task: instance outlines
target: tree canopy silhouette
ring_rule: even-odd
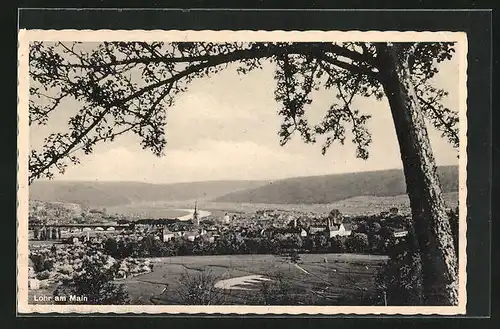
[[[56,170],[62,173],[69,164],[79,162],[78,150],[89,155],[97,143],[112,141],[118,136],[128,132],[138,134],[142,146],[161,156],[166,145],[165,134],[166,112],[179,94],[186,92],[189,85],[195,79],[208,78],[227,68],[232,63],[237,63],[237,73],[243,74],[262,67],[263,60],[275,65],[275,98],[281,105],[279,113],[283,120],[279,134],[281,145],[286,144],[295,132],[307,143],[314,143],[320,134],[326,137],[322,150],[324,154],[334,142],[344,143],[349,129],[352,133],[352,141],[356,146],[356,157],[368,159],[371,136],[366,126],[370,116],[353,107],[354,97],[371,97],[388,99],[399,143],[418,247],[423,261],[424,304],[458,304],[457,262],[434,159],[427,134],[425,117],[457,148],[458,144],[458,112],[445,107],[442,102],[448,91],[431,86],[430,80],[438,71],[436,63],[451,59],[454,52],[454,43],[375,43],[363,42],[329,43],[278,42],[274,43],[150,42],[102,42],[89,50],[80,43],[48,42],[33,42],[30,46],[30,88],[29,119],[30,125],[45,125],[53,112],[62,109],[66,99],[76,100],[80,106],[68,122],[68,130],[48,135],[41,150],[31,150],[29,161],[29,182],[42,178],[51,178]],[[332,104],[319,124],[311,124],[305,115],[307,108],[313,101],[313,91],[321,89],[332,90]]]

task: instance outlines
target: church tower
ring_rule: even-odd
[[[193,215],[193,222],[196,226],[200,226],[198,225],[200,224],[197,210],[197,201],[195,201],[195,205]]]
[[[328,217],[327,220],[327,226],[326,224],[327,231],[332,231],[334,226],[334,220],[332,218]]]
[[[334,223],[332,224],[342,224],[343,220],[343,216],[341,212],[337,209],[333,209],[329,214],[328,218]]]

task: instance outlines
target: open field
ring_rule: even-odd
[[[327,300],[330,304],[335,304],[337,300],[348,296],[368,294],[374,291],[374,279],[377,272],[387,260],[386,256],[346,254],[304,254],[297,265],[290,263],[287,258],[273,255],[239,255],[217,256],[192,256],[161,258],[152,259],[154,266],[153,272],[124,280],[119,282],[124,285],[130,295],[133,304],[178,304],[183,302],[178,297],[179,281],[183,274],[194,275],[205,269],[220,280],[224,280],[242,277],[240,282],[225,281],[217,286],[227,286],[224,290],[225,304],[232,304],[236,305],[256,303],[256,299],[259,295],[259,281],[275,278],[277,274],[282,275],[285,280],[291,284],[291,293],[298,295],[304,294],[321,296],[323,301]]]

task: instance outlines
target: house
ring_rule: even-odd
[[[343,223],[343,216],[336,208],[330,212],[329,216],[325,219],[323,225],[314,224],[309,227],[309,232],[305,232],[312,235],[317,234],[324,234],[327,238],[331,238],[335,236],[347,236],[351,234],[352,228],[346,224]],[[302,231],[301,234],[302,237]]]
[[[333,223],[334,224],[341,224],[343,221],[344,217],[341,212],[337,209],[333,209],[329,214],[327,219],[329,224]]]
[[[34,264],[32,260],[30,259],[28,259],[28,277],[31,278],[35,278],[36,276],[36,274],[34,268]]]
[[[40,281],[38,279],[34,278],[28,280],[28,289],[35,290],[41,289],[40,288]]]
[[[326,231],[327,228],[323,225],[313,225],[309,227],[309,234],[313,235],[318,233]]]
[[[394,228],[392,232],[393,237],[398,238],[402,237],[406,237],[408,235],[408,231],[406,229],[398,228]]]
[[[307,230],[304,227],[303,223],[300,220],[290,215],[288,217],[288,223],[286,231],[286,233],[295,235],[299,235],[301,237],[306,237],[308,234]]]
[[[202,229],[200,229],[198,230],[190,231],[186,232],[183,234],[183,238],[189,241],[194,242],[195,239],[199,237],[203,236],[207,233],[206,230]]]
[[[217,233],[218,234],[212,234],[211,237],[211,239],[212,237],[214,242],[219,240],[221,236],[221,235]]]
[[[173,239],[176,235],[175,233],[170,231],[169,229],[165,227],[165,228],[162,229],[162,238],[163,242],[167,242]]]
[[[351,234],[351,230],[347,229],[346,228],[344,224],[332,224],[334,225],[330,226],[328,231],[327,236],[329,238],[336,236],[348,236]]]
[[[389,211],[389,214],[392,216],[397,216],[399,212],[399,209],[396,207],[391,207]]]
[[[210,226],[206,228],[206,231],[209,232],[216,232],[218,231],[217,227],[213,226]]]
[[[191,242],[194,242],[197,237],[199,237],[199,233],[197,232],[186,232],[185,234],[184,232],[183,238]]]

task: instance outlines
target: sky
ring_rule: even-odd
[[[346,145],[333,144],[325,155],[321,154],[321,139],[315,144],[305,144],[297,134],[284,146],[279,145],[278,131],[282,120],[277,113],[280,106],[274,99],[275,82],[273,78],[274,67],[267,63],[262,70],[255,70],[245,75],[238,75],[233,66],[208,79],[199,79],[190,84],[188,90],[177,98],[175,104],[167,111],[167,144],[163,157],[157,157],[149,151],[141,148],[138,137],[132,135],[120,136],[115,142],[97,145],[92,155],[81,156],[81,164],[69,166],[64,175],[56,174],[55,180],[134,181],[157,183],[167,183],[214,180],[272,180],[291,177],[402,168],[398,144],[387,100],[378,101],[370,98],[355,98],[353,108],[372,115],[367,124],[373,140],[369,150],[371,155],[367,161],[355,158],[355,147],[351,142],[351,136],[347,134]],[[450,94],[445,101],[445,105],[452,109],[458,109],[458,62],[456,56],[450,61],[441,64],[433,85],[448,90]],[[51,130],[64,130],[67,123],[67,117],[76,112],[77,103],[62,104],[65,111],[53,116],[45,128],[31,127],[30,132],[31,147],[37,148]],[[438,165],[458,165],[457,151],[432,127],[428,125],[432,148]],[[316,123],[335,100],[332,91],[318,91],[313,96],[313,101],[306,112],[311,123]]]

